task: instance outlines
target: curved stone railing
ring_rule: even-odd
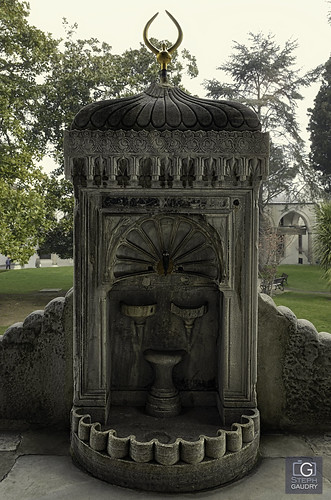
[[[331,378],[331,333],[325,332],[318,332],[313,324],[304,319],[297,319],[296,315],[288,308],[284,306],[276,306],[272,298],[264,294],[259,294],[258,372],[257,383],[258,404],[264,429],[279,429],[305,433],[314,428],[321,430],[330,430],[331,415],[331,400],[330,396]]]
[[[220,459],[228,452],[239,452],[247,444],[253,441],[259,432],[259,413],[257,409],[248,410],[241,418],[241,423],[232,423],[231,430],[219,429],[214,437],[202,435],[195,441],[188,441],[183,438],[177,438],[173,443],[167,444],[160,442],[157,438],[149,441],[139,441],[133,434],[126,437],[118,437],[115,430],[111,429],[103,431],[99,422],[92,422],[91,415],[87,414],[83,408],[72,409],[72,430],[82,442],[86,443],[92,450],[108,454],[111,458],[120,459],[130,459],[138,463],[146,463],[154,460],[157,464],[169,466],[182,462],[189,464],[197,464],[206,459]]]

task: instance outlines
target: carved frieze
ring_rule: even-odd
[[[266,178],[268,166],[269,135],[260,132],[192,131],[150,131],[119,131],[102,132],[98,131],[77,131],[65,132],[66,177],[81,185],[86,182],[88,187],[104,185],[108,187],[165,188],[218,187],[225,182],[251,182]]]
[[[142,209],[156,208],[162,211],[163,209],[169,212],[176,212],[187,209],[200,212],[202,210],[215,209],[220,210],[225,209],[228,211],[230,207],[230,197],[201,197],[197,198],[191,197],[187,198],[177,197],[145,197],[119,196],[119,197],[104,195],[102,198],[102,208],[109,209],[113,211],[123,211],[123,209],[135,209],[144,208]]]
[[[143,154],[152,155],[165,155],[189,154],[189,153],[210,155],[214,154],[225,155],[237,154],[247,156],[267,156],[269,151],[269,137],[267,133],[245,131],[241,132],[215,131],[146,131],[95,131],[85,130],[83,131],[66,131],[64,138],[64,150],[66,156],[87,156],[99,154],[108,156],[120,154],[139,155]]]

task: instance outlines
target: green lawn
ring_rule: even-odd
[[[326,281],[322,277],[322,271],[319,266],[305,265],[279,265],[277,271],[277,276],[281,276],[283,272],[289,275],[288,282],[288,287],[305,291],[310,291],[323,292],[330,291],[327,286]]]
[[[62,295],[73,286],[73,267],[59,267],[55,268],[24,269],[5,271],[0,272],[0,296],[2,315],[0,319],[0,334],[4,332],[9,325],[17,321],[22,321],[28,313],[36,309],[43,308],[54,296]],[[313,323],[318,331],[324,331],[331,332],[331,294],[322,278],[322,272],[318,266],[300,265],[284,265],[278,267],[278,275],[285,273],[289,275],[288,284],[285,288],[285,292],[273,296],[276,305],[283,305],[288,307],[295,313],[297,317],[307,319]],[[39,290],[57,288],[62,290],[52,295],[42,294]]]
[[[73,267],[57,267],[52,268],[35,268],[4,271],[0,271],[0,306],[1,310],[0,319],[0,336],[4,333],[9,326],[17,322],[24,321],[27,315],[36,310],[43,309],[54,298],[60,296],[64,296],[73,284]],[[41,291],[46,289],[58,289],[55,291]]]
[[[23,269],[4,271],[0,272],[0,294],[26,294],[48,288],[58,288],[68,290],[73,286],[73,266],[64,267]]]
[[[272,297],[277,306],[282,305],[290,308],[299,319],[306,319],[313,323],[318,331],[322,331],[331,332],[331,293],[322,277],[322,272],[318,266],[300,265],[284,265],[278,267],[278,275],[285,273],[289,275],[288,282],[288,286],[285,286],[285,292]]]

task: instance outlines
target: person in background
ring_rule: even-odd
[[[6,270],[9,269],[11,269],[11,260],[9,256],[7,256],[6,261]]]

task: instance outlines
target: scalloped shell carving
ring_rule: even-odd
[[[183,273],[211,279],[216,279],[219,273],[219,263],[215,249],[204,231],[189,219],[169,216],[161,216],[144,220],[139,224],[137,224],[126,233],[116,252],[114,275],[117,279],[136,275],[156,273],[165,276],[174,273]]]

